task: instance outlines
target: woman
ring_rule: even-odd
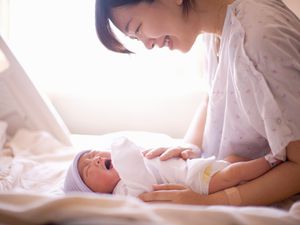
[[[194,193],[190,189],[176,184],[155,186],[155,192],[143,194],[139,197],[145,201],[160,201],[190,204],[267,205],[280,201],[300,192],[300,113],[300,21],[284,4],[281,0],[122,0],[96,0],[96,26],[99,39],[110,50],[123,53],[131,53],[118,40],[110,27],[110,21],[127,36],[142,41],[147,48],[152,49],[155,45],[187,52],[191,48],[198,35],[205,34],[203,40],[207,43],[206,68],[206,74],[210,87],[206,102],[199,109],[195,116],[185,137],[185,141],[201,147],[204,156],[216,155],[221,160],[232,153],[247,158],[257,158],[263,155],[267,155],[271,165],[274,160],[281,160],[286,161],[262,176],[242,185],[206,196]],[[188,148],[174,147],[154,149],[146,154],[148,158],[159,156],[164,160],[173,157],[191,158],[200,155],[200,151],[193,151]]]

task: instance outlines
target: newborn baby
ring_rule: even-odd
[[[162,161],[158,158],[150,159],[145,158],[142,153],[142,149],[126,138],[120,138],[111,145],[111,152],[97,151],[83,151],[77,154],[67,173],[64,189],[66,193],[74,191],[86,192],[109,193],[113,194],[137,196],[142,193],[152,191],[152,184],[162,184],[171,183],[182,184],[189,187],[194,191],[203,194],[207,194],[228,188],[237,185],[242,182],[251,180],[259,176],[268,171],[271,167],[265,157],[245,162],[230,163],[223,160],[217,160],[213,157],[205,158],[199,158],[186,161],[180,158],[174,158],[166,161]],[[248,173],[240,173],[241,169]]]

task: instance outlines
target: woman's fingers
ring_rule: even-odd
[[[147,202],[168,202],[173,201],[173,200],[175,197],[177,191],[173,192],[174,191],[154,191],[156,192],[152,192],[144,193],[138,196],[142,201]]]
[[[189,159],[198,158],[201,156],[201,151],[194,151],[190,149],[188,149],[181,152],[181,158],[183,158],[185,160]]]
[[[179,146],[174,146],[176,147],[163,147],[155,148],[143,151],[143,154],[146,158],[151,159],[157,157],[161,157],[159,158],[163,161],[173,158],[178,157],[185,159],[183,160],[196,158],[201,156],[201,151],[196,151],[189,148],[183,148]]]
[[[151,159],[159,156],[164,152],[165,152],[167,148],[165,147],[159,147],[161,148],[156,148],[144,151],[143,154],[146,158]]]
[[[169,159],[177,157],[181,157],[181,153],[183,150],[182,148],[176,147],[172,147],[167,149],[165,149],[167,150],[163,152],[160,156],[160,160],[164,161]]]
[[[161,185],[155,185],[153,186],[154,190],[153,192],[144,193],[138,196],[139,198],[145,202],[167,202],[183,204],[188,204],[205,205],[209,203],[208,198],[207,200],[208,195],[203,195],[199,194],[184,186],[179,184],[163,184]]]
[[[183,190],[187,188],[184,185],[180,184],[154,184],[153,187],[154,191],[165,190]]]
[[[164,202],[169,201],[173,201],[178,198],[177,197],[180,191],[183,190],[187,189],[184,185],[178,184],[157,184],[153,185],[153,187],[154,191],[152,192],[144,193],[140,195],[139,196],[140,199],[146,202],[158,201],[162,201]]]
[[[151,159],[157,157],[161,157],[159,158],[163,161],[173,158],[178,157],[185,159],[183,160],[197,158],[201,156],[201,151],[195,151],[191,149],[184,149],[180,147],[176,146],[177,147],[168,147],[170,148],[164,147],[156,148],[144,151],[143,154],[146,158]]]
[[[142,154],[145,156],[153,149],[148,149],[143,151],[142,150]]]

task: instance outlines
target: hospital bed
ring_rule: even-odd
[[[203,224],[207,225],[214,224],[222,225],[229,224],[270,224],[274,225],[293,224],[300,224],[300,196],[294,196],[282,202],[264,207],[203,206],[176,205],[163,203],[148,204],[132,197],[126,197],[98,194],[83,193],[65,195],[63,191],[63,185],[65,173],[75,154],[82,149],[109,149],[111,143],[116,137],[126,136],[141,146],[148,148],[179,143],[182,140],[172,138],[165,134],[133,131],[123,131],[99,135],[71,135],[65,124],[46,97],[41,95],[39,91],[26,73],[2,38],[0,36],[0,224],[88,224],[125,225],[129,224],[150,225],[167,224],[190,225]]]

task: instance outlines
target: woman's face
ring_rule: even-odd
[[[151,3],[144,2],[134,5],[128,5],[117,7],[112,9],[112,21],[118,29],[120,29],[123,33],[131,38],[137,39],[143,42],[148,49],[152,49],[154,46],[163,47],[167,47],[172,50],[175,49],[185,52],[189,51],[193,44],[198,34],[197,31],[189,21],[189,16],[185,17],[182,12],[181,2],[179,3],[175,0],[155,0]]]

